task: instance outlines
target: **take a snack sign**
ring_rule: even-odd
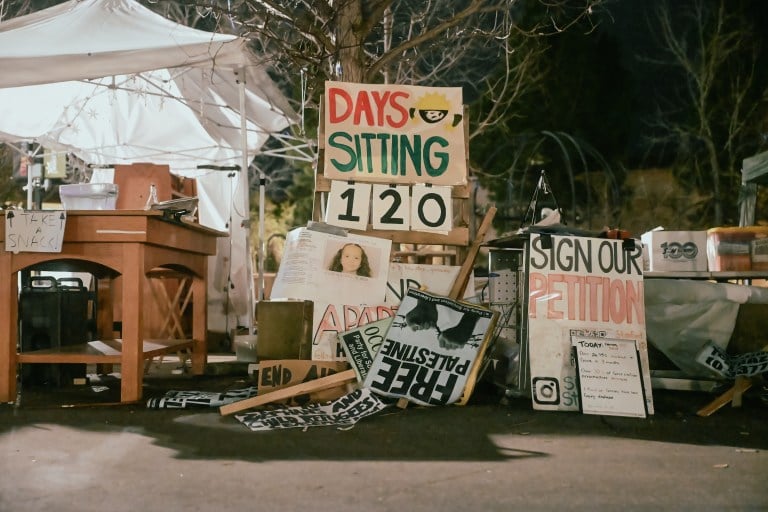
[[[462,95],[461,88],[437,88],[414,86],[365,84],[328,81],[325,88],[324,175],[331,180],[361,181],[392,184],[462,185],[466,183],[467,174]]]

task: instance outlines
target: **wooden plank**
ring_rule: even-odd
[[[401,243],[423,245],[440,245],[465,246],[469,244],[469,231],[467,227],[455,227],[446,234],[421,232],[417,231],[377,230],[373,230],[369,224],[369,230],[348,230],[350,233],[376,237],[391,240],[397,243]]]
[[[115,340],[96,340],[85,343],[62,346],[58,348],[44,349],[19,353],[17,357],[18,362],[27,364],[42,363],[82,363],[91,364],[106,363],[121,364],[122,340]],[[160,355],[174,353],[182,349],[192,347],[193,339],[152,339],[143,341],[142,355],[145,360]]]
[[[474,263],[480,248],[484,241],[485,236],[491,227],[493,219],[497,211],[496,207],[491,206],[488,210],[478,230],[475,238],[467,254],[467,256],[463,264],[452,288],[448,296],[454,300],[458,300],[462,298],[468,282],[470,273],[473,271]]]
[[[730,403],[737,394],[741,394],[750,388],[753,383],[751,379],[744,378],[742,379],[737,379],[731,388],[704,407],[697,412],[697,416],[705,417],[709,416],[727,404]]]
[[[251,408],[303,394],[319,391],[337,386],[342,383],[356,379],[356,375],[353,369],[349,369],[335,374],[271,392],[266,394],[234,402],[220,407],[220,415],[227,415]]]

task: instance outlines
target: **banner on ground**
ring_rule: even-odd
[[[335,400],[319,404],[310,404],[303,406],[256,411],[235,415],[235,418],[252,431],[260,431],[293,428],[303,428],[317,426],[326,426],[349,427],[366,417],[373,415],[387,408],[390,404],[365,389],[359,389],[351,393]]]

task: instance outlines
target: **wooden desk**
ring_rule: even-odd
[[[187,348],[192,348],[192,373],[203,374],[207,358],[206,334],[207,328],[207,259],[216,252],[216,238],[227,234],[195,224],[171,222],[163,219],[161,211],[116,210],[112,211],[68,211],[62,249],[59,253],[23,252],[14,254],[5,250],[5,211],[0,217],[0,316],[3,320],[0,324],[0,402],[15,401],[18,363],[80,363],[121,365],[121,402],[131,402],[141,400],[145,359]],[[97,329],[100,340],[78,345],[26,352],[18,352],[18,272],[25,269],[88,272],[94,275],[98,300]],[[191,339],[152,339],[145,322],[145,313],[154,307],[151,283],[153,271],[168,269],[190,276],[191,281],[193,317]],[[122,322],[122,339],[113,339],[113,305],[119,304]]]

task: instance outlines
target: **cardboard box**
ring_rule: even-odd
[[[259,361],[288,359],[311,360],[312,350],[313,302],[304,300],[262,300],[257,303],[257,318],[258,338],[256,344],[257,357]]]
[[[641,238],[644,248],[644,270],[649,271],[708,271],[707,248],[707,231],[674,231],[658,230],[644,233]]]
[[[768,261],[766,260],[765,241],[768,237],[768,227],[760,226],[747,226],[743,227],[720,227],[712,228],[707,231],[707,254],[710,271],[739,271],[762,270],[768,269]]]

